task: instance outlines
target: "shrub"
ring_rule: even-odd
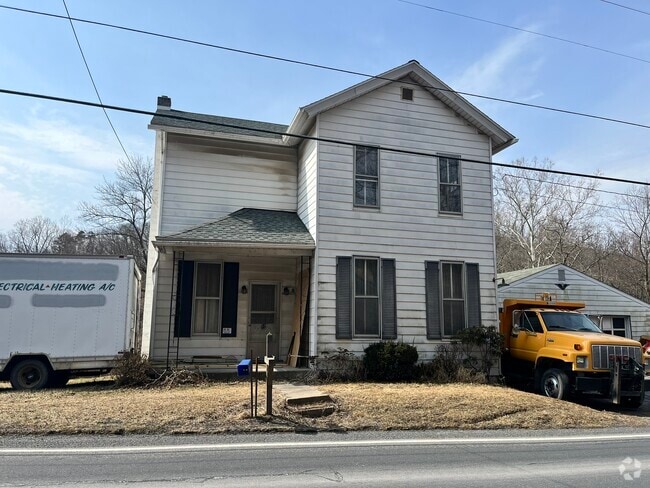
[[[126,352],[118,359],[115,367],[112,372],[115,378],[115,382],[116,386],[144,386],[150,384],[155,376],[155,373],[146,356],[131,352]]]
[[[446,383],[458,381],[459,371],[463,368],[462,359],[462,353],[458,347],[454,344],[440,344],[437,348],[435,357],[428,363],[421,364],[421,376],[423,380],[430,381],[436,383]]]
[[[489,378],[492,367],[497,364],[504,348],[504,339],[502,334],[494,327],[486,327],[479,326],[463,329],[453,337],[453,342],[459,344],[464,356],[463,361],[464,366],[473,371],[485,375],[485,379]]]
[[[368,379],[379,381],[398,381],[411,380],[417,377],[419,372],[415,365],[418,359],[418,353],[416,347],[402,342],[384,341],[369,345],[364,349],[363,364]]]
[[[336,351],[324,351],[321,356],[315,359],[314,366],[317,373],[317,379],[324,382],[343,381],[358,381],[364,378],[363,364],[359,358],[353,353],[347,349],[339,347]]]

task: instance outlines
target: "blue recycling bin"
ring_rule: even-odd
[[[244,359],[238,364],[237,368],[237,372],[238,376],[242,377],[249,376],[250,374],[251,364],[252,360],[250,359]]]

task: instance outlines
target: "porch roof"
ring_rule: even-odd
[[[181,232],[164,236],[157,236],[153,242],[156,247],[174,246],[191,247],[228,247],[261,248],[315,249],[314,240],[302,221],[295,212],[280,211],[249,208],[243,208],[224,217]]]

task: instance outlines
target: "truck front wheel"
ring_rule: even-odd
[[[542,376],[540,384],[540,389],[542,394],[550,398],[563,399],[567,398],[569,387],[569,382],[567,374],[561,370],[556,368],[552,368],[545,371]]]
[[[12,369],[10,375],[10,382],[13,388],[20,390],[35,390],[45,387],[48,382],[49,376],[49,369],[43,362],[37,359],[27,359],[17,363]]]

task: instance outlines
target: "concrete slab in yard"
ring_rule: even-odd
[[[332,402],[330,396],[313,387],[305,385],[283,384],[275,384],[273,388],[284,396],[288,405],[302,405],[314,403]]]

